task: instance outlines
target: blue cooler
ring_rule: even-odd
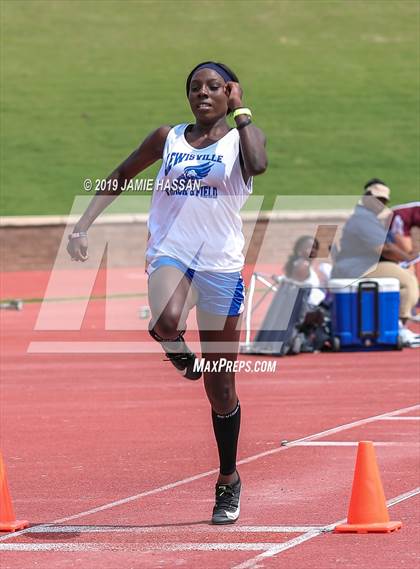
[[[400,297],[398,280],[394,278],[365,278],[361,279],[332,279],[329,283],[329,287],[332,297],[332,324],[333,346],[335,351],[342,349],[362,350],[377,349],[402,349],[402,343],[399,337],[398,325],[399,321],[399,305]]]

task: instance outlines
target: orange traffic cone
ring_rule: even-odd
[[[8,486],[6,472],[1,451],[0,453],[0,531],[14,531],[25,528],[29,525],[28,521],[16,521]]]
[[[368,441],[359,442],[351,497],[348,514],[347,523],[337,526],[334,531],[339,533],[346,532],[360,533],[381,532],[391,532],[400,529],[402,525],[401,521],[393,522],[390,521],[383,489],[377,464],[373,443]]]

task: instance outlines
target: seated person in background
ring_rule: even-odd
[[[412,235],[412,229],[415,228],[420,229],[420,202],[412,202],[405,204],[397,205],[392,208],[392,218],[389,234],[392,241],[401,249],[407,253],[413,253],[414,249]],[[417,279],[420,280],[420,264],[416,263],[410,270],[416,274],[417,274]]]
[[[319,244],[317,240],[307,234],[297,239],[294,245],[292,254],[287,261],[283,271],[286,277],[311,287],[311,291],[308,300],[309,304],[313,306],[318,306],[326,298],[326,293],[323,289],[327,289],[327,285],[331,271],[331,265],[325,262],[319,263],[315,260],[317,256],[319,248]]]
[[[405,323],[410,316],[412,308],[417,304],[419,292],[417,280],[411,272],[402,268],[394,262],[409,261],[416,257],[418,253],[407,253],[395,244],[387,240],[387,229],[383,220],[387,219],[389,225],[390,219],[386,208],[390,199],[390,190],[383,181],[376,178],[366,183],[364,187],[364,194],[354,212],[344,225],[341,238],[340,249],[335,260],[332,272],[332,278],[390,277],[398,278],[400,285],[400,335],[405,345],[415,345],[418,341],[418,336],[405,327]]]
[[[412,202],[405,204],[397,205],[392,208],[392,219],[390,227],[390,233],[394,240],[394,243],[404,251],[409,254],[414,252],[411,231],[414,227],[420,228],[420,202]]]
[[[301,344],[300,351],[305,352],[314,352],[324,349],[331,349],[331,337],[328,301],[327,296],[327,287],[331,272],[331,265],[326,262],[319,262],[317,258],[320,248],[319,240],[308,235],[303,235],[295,242],[292,253],[284,266],[284,273],[287,278],[297,282],[305,288],[310,289],[307,299],[307,310],[298,326],[299,336]]]

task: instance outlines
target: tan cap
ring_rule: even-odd
[[[385,199],[389,201],[390,199],[390,188],[383,184],[377,183],[373,183],[375,184],[370,185],[365,189],[365,193],[369,193],[375,197],[377,198],[381,198]]]

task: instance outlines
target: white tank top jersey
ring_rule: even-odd
[[[244,262],[243,250],[244,242],[240,210],[252,192],[252,177],[246,185],[241,172],[239,154],[239,134],[236,128],[229,131],[222,139],[204,149],[196,149],[187,142],[184,135],[187,124],[181,124],[172,128],[168,134],[164,148],[162,165],[155,181],[148,224],[150,235],[147,250],[147,259],[150,263],[155,257],[166,256],[173,257],[198,271],[236,272],[242,269]]]

